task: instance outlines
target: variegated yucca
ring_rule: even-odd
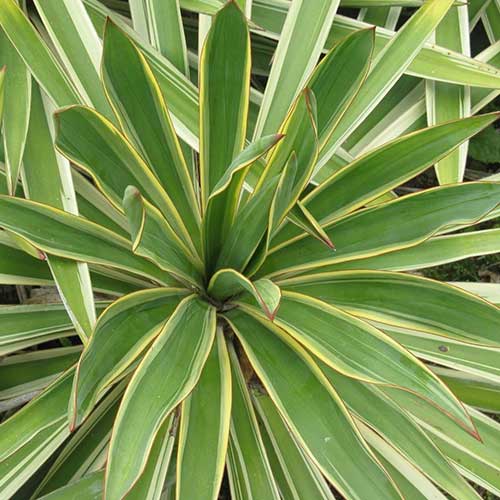
[[[499,90],[499,2],[439,0],[345,0],[343,6],[363,7],[359,21],[338,14],[339,0],[180,0],[34,0],[34,6],[0,1],[4,157],[0,203],[0,277],[4,284],[56,286],[63,303],[0,307],[0,404],[6,418],[0,427],[0,498],[95,499],[296,499],[472,499],[480,497],[470,482],[500,496],[500,425],[484,413],[500,412],[500,285],[435,282],[411,271],[499,250],[499,229],[474,230],[474,225],[499,216],[500,184],[492,180],[463,183],[468,139],[496,121],[497,113],[470,116],[491,101]],[[475,59],[470,57],[469,27],[484,22],[492,45]],[[439,186],[409,194],[400,187],[435,164]],[[393,33],[402,6],[419,7],[402,27]],[[376,31],[365,23],[386,25]]]

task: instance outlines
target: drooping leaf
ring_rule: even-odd
[[[287,484],[291,491],[291,497],[296,499],[307,498],[313,498],[329,500],[333,500],[333,495],[328,484],[317,468],[304,453],[293,437],[283,421],[270,397],[255,391],[253,395],[255,406],[269,436],[273,448],[276,453],[278,461],[283,470]]]
[[[439,407],[443,412],[466,428],[471,432],[476,432],[471,425],[470,419],[463,407],[453,394],[425,365],[394,341],[379,330],[331,305],[311,297],[291,292],[285,292],[275,319],[275,323],[311,352],[332,368],[347,376],[371,383],[393,386],[414,393]],[[246,306],[244,311],[255,316],[256,311]]]
[[[346,498],[366,498],[375,496],[382,498],[401,498],[391,482],[368,449],[339,397],[326,380],[313,360],[299,345],[270,322],[252,317],[238,309],[224,313],[237,335],[254,369],[270,395],[289,428],[304,450],[327,478]],[[364,471],[363,481],[359,481],[359,469]]]
[[[408,274],[373,271],[347,271],[287,280],[279,284],[284,289],[313,296],[363,318],[394,326],[399,326],[444,336],[461,341],[478,343],[493,346],[499,346],[498,329],[500,319],[498,308],[478,297],[451,286],[439,282]]]
[[[418,426],[409,417],[405,412],[373,385],[365,384],[344,376],[334,370],[324,367],[324,372],[351,411],[361,420],[377,432],[410,461],[440,486],[453,496],[471,499],[478,499],[472,490],[439,450]]]

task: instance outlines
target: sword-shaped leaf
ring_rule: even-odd
[[[83,4],[79,1],[73,2],[65,0],[52,0],[48,2],[41,0],[34,0],[36,9],[42,20],[44,27],[47,31],[48,38],[55,53],[61,61],[72,83],[82,97],[83,102],[94,108],[109,119],[113,119],[113,114],[102,85],[99,72],[99,65],[102,55],[102,43]]]
[[[339,4],[339,0],[301,0],[291,3],[275,54],[269,77],[267,82],[254,133],[255,138],[275,132],[285,118],[291,105],[305,84],[318,60],[326,40]]]
[[[29,121],[31,93],[31,76],[24,62],[3,31],[0,30],[0,67],[6,67],[7,71],[4,79],[3,124],[2,130],[7,184],[9,194],[15,193],[23,156]]]
[[[500,228],[487,230],[466,232],[457,234],[434,237],[417,246],[370,258],[363,259],[362,269],[368,269],[394,271],[406,271],[427,268],[472,257],[500,253]],[[359,269],[360,264],[354,261],[324,267],[323,272],[351,269]]]
[[[15,0],[5,0],[0,11],[0,24],[7,36],[22,58],[34,77],[58,107],[74,104],[82,101],[59,63],[48,48],[43,42],[41,37],[17,4]]]
[[[91,339],[80,360],[75,375],[72,398],[69,405],[69,415],[71,427],[76,427],[85,419],[93,408],[100,392],[114,382],[147,348],[160,331],[187,292],[177,289],[157,288],[150,290],[143,290],[128,295],[116,301],[100,316]]]
[[[429,125],[433,125],[471,115],[471,96],[470,87],[460,86],[426,79],[427,118]],[[441,46],[470,57],[470,40],[468,16],[468,8],[466,4],[461,6],[452,7],[436,29],[434,36],[435,42]],[[467,158],[468,143],[464,143],[459,148],[437,162],[435,167],[438,180],[441,185],[459,182],[463,180]]]
[[[26,200],[4,196],[0,196],[0,226],[6,228],[29,242],[44,252],[69,259],[106,265],[122,269],[146,276],[168,285],[176,282],[169,275],[147,260],[132,253],[130,242],[110,231],[85,219],[42,204]]]
[[[162,269],[170,273],[181,281],[187,283],[196,288],[203,286],[203,264],[196,255],[193,255],[180,239],[161,213],[156,208],[143,198],[140,192],[134,186],[129,186],[125,192],[123,207],[128,218],[130,231],[133,244],[132,248],[135,253],[152,261]]]
[[[275,190],[279,180],[278,175],[268,181],[259,192],[251,197],[239,210],[230,229],[226,239],[223,244],[217,263],[216,269],[231,268],[242,271],[250,260],[266,233],[270,209]]]
[[[336,253],[310,236],[298,237],[271,250],[259,272],[258,277],[292,273],[296,274],[338,262],[357,260],[361,263],[361,259],[417,245],[447,227],[474,224],[498,206],[500,193],[500,183],[468,183],[431,189],[399,198],[391,202],[358,211],[328,225],[325,230],[330,239],[335,242]],[[411,220],[411,224],[401,224],[401,220]]]
[[[192,296],[185,299],[176,309],[136,370],[126,390],[113,430],[110,446],[110,459],[107,465],[105,495],[109,500],[118,500],[127,494],[138,480],[146,465],[154,439],[162,424],[170,413],[193,389],[198,381],[214,340],[216,324],[216,311],[212,306]]]
[[[231,413],[231,374],[227,349],[222,329],[219,328],[210,354],[206,362],[197,385],[189,396],[182,402],[181,411],[181,418],[177,464],[177,492],[178,498],[206,498],[210,500],[217,500],[223,476],[228,442]]]
[[[107,21],[105,30],[102,69],[103,80],[109,99],[125,133],[162,185],[177,210],[193,240],[199,245],[200,215],[193,184],[162,93],[148,63],[129,37],[111,21]]]
[[[286,426],[270,397],[255,391],[253,395],[254,404],[269,436],[270,444],[274,450],[286,481],[291,491],[291,498],[300,499],[306,499],[311,498],[325,500],[333,500],[334,496],[328,484],[318,469],[304,453]]]
[[[373,385],[365,384],[344,376],[328,367],[324,367],[324,371],[327,377],[338,392],[350,410],[361,420],[377,432],[409,460],[437,484],[453,496],[458,498],[471,499],[478,499],[476,495],[471,488],[439,450],[425,434],[412,420],[405,411]],[[437,412],[434,406],[433,411]]]
[[[227,465],[230,489],[235,499],[265,498],[271,500],[278,500],[280,496],[267,455],[244,375],[241,368],[239,359],[232,345],[230,345],[229,350],[231,365],[232,393],[232,402],[229,445],[227,459]]]
[[[321,152],[319,166],[323,166],[345,139],[375,107],[409,66],[431,34],[450,8],[454,0],[432,0],[425,3],[405,24],[375,58],[372,68],[358,96],[349,107]]]
[[[340,398],[323,375],[311,357],[290,337],[268,320],[257,318],[239,309],[234,309],[224,314],[238,337],[253,367],[290,430],[311,459],[344,497],[351,499],[378,498],[388,499],[401,497],[366,445]],[[363,470],[363,481],[359,480],[359,470]]]
[[[286,280],[279,285],[284,289],[309,295],[341,308],[351,313],[369,320],[400,327],[413,329],[443,336],[461,341],[478,343],[493,346],[499,346],[498,329],[500,325],[500,317],[497,307],[476,296],[451,286],[431,280],[407,274],[375,271],[345,271]]]
[[[23,160],[23,187],[27,198],[77,215],[78,211],[69,162],[54,150],[53,143],[54,130],[52,120],[53,106],[33,80],[30,120]],[[94,301],[91,281],[88,266],[84,263],[71,261],[57,256],[49,255],[47,260],[56,284],[63,301],[66,305],[75,327],[84,344],[90,339],[95,320]]]
[[[120,208],[126,188],[130,185],[135,185],[147,199],[159,209],[186,244],[192,245],[190,236],[176,208],[156,177],[123,134],[112,124],[103,117],[91,109],[81,106],[72,106],[56,113],[55,117],[57,128],[56,146],[66,157],[93,177],[97,185],[113,203],[116,207]]]
[[[245,142],[249,101],[251,61],[249,32],[245,17],[236,2],[230,1],[216,15],[203,47],[200,59],[199,85],[200,89],[200,174],[202,205],[206,211],[208,198],[220,181],[232,167],[233,162],[243,149]],[[243,172],[236,173],[237,180],[218,196],[212,199],[204,223],[204,232],[207,236],[205,243],[206,260],[209,268],[213,268],[223,242],[227,235],[237,207]]]
[[[368,203],[383,194],[411,179],[453,151],[462,143],[496,121],[499,116],[498,112],[490,114],[452,121],[406,135],[376,149],[358,158],[323,182],[302,201],[308,209],[323,225]]]
[[[330,305],[312,297],[291,292],[285,292],[274,322],[325,363],[344,375],[371,383],[393,386],[414,393],[435,405],[447,415],[471,432],[475,432],[471,425],[470,419],[463,407],[450,390],[422,363],[399,344],[373,326]]]

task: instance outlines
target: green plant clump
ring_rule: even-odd
[[[15,0],[0,2],[3,114],[3,155],[0,204],[0,282],[24,286],[57,286],[62,303],[1,306],[0,314],[0,396],[0,499],[165,499],[306,500],[343,498],[357,500],[480,498],[469,482],[500,495],[500,425],[486,414],[500,411],[500,295],[495,285],[439,282],[412,271],[499,251],[500,229],[474,230],[475,225],[498,216],[500,182],[462,182],[467,140],[496,121],[498,113],[470,115],[495,97],[500,86],[493,53],[479,59],[447,44],[463,38],[462,21],[489,15],[477,1],[467,5],[449,0],[405,1],[344,1],[341,5],[364,7],[365,23],[337,14],[338,0],[180,1],[163,1],[34,0],[34,5],[19,6]],[[367,15],[399,13],[401,6],[419,7],[397,32],[369,27]],[[434,165],[440,185],[405,195],[396,189]],[[405,91],[420,107],[401,99]],[[434,31],[437,45],[425,44]]]

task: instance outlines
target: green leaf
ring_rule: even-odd
[[[229,189],[235,194],[240,192],[245,174],[249,167],[274,147],[284,136],[283,134],[275,134],[263,137],[250,144],[240,153],[236,157],[220,179],[214,187],[208,199],[208,205],[210,208],[210,202],[225,191]]]
[[[134,485],[145,466],[155,437],[162,423],[169,414],[192,390],[198,381],[215,336],[215,309],[195,297],[191,296],[184,300],[178,307],[165,326],[135,372],[124,396],[113,430],[110,447],[110,459],[107,466],[105,495],[111,500],[122,498]],[[148,408],[147,414],[143,408]]]
[[[73,428],[79,425],[88,415],[98,399],[98,395],[120,377],[127,368],[144,352],[159,333],[186,293],[177,289],[156,288],[151,290],[143,290],[128,295],[114,302],[99,318],[90,342],[80,358],[75,376],[72,398],[69,407],[69,417]]]
[[[493,66],[484,63],[480,60],[473,59],[427,42],[418,53],[413,61],[405,72],[420,78],[435,79],[456,84],[490,88],[498,88],[500,72]],[[281,31],[284,24],[289,6],[288,2],[283,2],[274,0],[253,0],[252,20],[259,28],[258,33],[274,41]],[[334,43],[352,33],[364,29],[371,28],[369,24],[341,15],[337,14],[334,19],[330,33],[325,44],[327,48],[332,47]],[[395,35],[395,32],[387,29],[377,28],[375,35],[375,55],[379,54]]]
[[[203,369],[201,376],[196,386],[189,396],[182,402],[181,411],[181,420],[177,461],[177,494],[179,498],[198,498],[217,499],[224,472],[229,433],[231,413],[231,376],[228,353],[222,329],[218,328],[216,339]]]
[[[39,258],[35,258],[12,244],[11,238],[8,244],[4,244],[4,240],[0,245],[0,284],[37,285],[45,285],[53,283],[52,276],[46,262]]]
[[[198,115],[198,95],[196,87],[186,78],[185,74],[181,72],[132,29],[130,25],[122,17],[106,7],[98,0],[82,0],[90,14],[98,32],[103,32],[107,17],[120,27],[137,45],[150,65],[153,72],[164,95],[169,95],[169,106],[173,116],[173,121],[178,135],[192,147],[197,149],[199,132]]]
[[[375,59],[373,67],[357,97],[349,107],[325,146],[321,153],[318,167],[323,166],[343,141],[363,120],[381,100],[408,67],[428,38],[452,5],[454,0],[431,0],[423,5],[396,34]]]
[[[379,434],[393,447],[443,489],[456,498],[473,499],[478,498],[464,480],[427,436],[411,419],[403,409],[399,407],[378,389],[372,385],[364,384],[344,376],[328,367],[324,367],[324,372],[348,407],[358,418]]]
[[[105,29],[102,68],[103,81],[114,110],[124,132],[161,183],[178,212],[193,240],[199,247],[200,217],[198,203],[191,178],[162,94],[157,82],[144,58],[129,37],[111,21],[107,21]]]
[[[5,0],[0,11],[0,24],[5,33],[24,61],[31,73],[58,107],[73,104],[82,101],[73,87],[61,66],[42,40],[40,36],[14,0]]]
[[[58,489],[40,498],[44,500],[98,500],[102,498],[103,491],[104,475],[103,471],[95,471],[72,483]]]
[[[137,186],[149,202],[153,203],[162,213],[184,242],[192,246],[191,238],[175,206],[159,182],[157,178],[121,132],[103,117],[91,109],[80,106],[73,106],[58,112],[55,116],[57,131],[56,146],[66,157],[93,177],[97,185],[113,203],[119,209],[126,189],[130,185]]]
[[[169,467],[176,438],[178,423],[177,415],[173,414],[163,422],[156,435],[149,454],[147,463],[141,475],[127,495],[130,500],[155,500],[161,496]]]
[[[240,208],[230,229],[227,237],[224,242],[217,261],[216,270],[226,268],[234,268],[235,270],[242,271],[248,263],[259,245],[266,232],[270,208],[279,177],[277,176],[272,179]]]
[[[333,46],[314,71],[307,85],[312,91],[315,96],[317,104],[317,121],[320,149],[324,146],[335,129],[344,114],[360,90],[367,76],[370,66],[374,43],[375,29],[366,29],[357,31],[342,39]]]
[[[500,228],[481,231],[475,231],[435,237],[429,239],[417,246],[393,252],[370,258],[363,259],[362,264],[363,269],[370,269],[394,271],[406,271],[427,268],[472,257],[500,253]],[[356,269],[361,266],[355,261],[329,266],[323,270],[336,270]]]
[[[133,254],[129,242],[121,237],[104,228],[84,219],[48,206],[22,199],[0,196],[0,225],[30,242],[44,252],[66,258],[124,269],[156,280],[166,285],[176,283],[170,276],[145,259]]]
[[[500,385],[500,370],[497,362],[500,352],[499,348],[483,346],[460,341],[447,337],[435,335],[410,329],[381,324],[379,327],[392,338],[403,345],[421,359],[468,373]]]
[[[297,165],[296,174],[290,180],[290,194],[286,201],[293,205],[290,201],[296,199],[310,179],[318,153],[317,132],[316,104],[315,97],[311,90],[306,88],[296,100],[292,109],[280,128],[280,132],[284,137],[273,151],[268,160],[265,168],[260,177],[253,193],[253,197],[273,178],[281,174],[289,163],[291,155],[295,152]],[[284,216],[280,213],[277,218],[278,222]],[[290,172],[296,169],[290,168]]]
[[[235,2],[228,2],[226,6],[220,10],[214,20],[203,49],[200,61],[200,122],[201,126],[200,139],[200,164],[202,191],[202,199],[206,201],[213,188],[222,177],[236,155],[242,151],[244,143],[248,108],[250,65],[250,50],[248,30],[243,14]],[[232,111],[229,115],[220,107],[220,102],[224,102],[226,107]]]
[[[367,447],[341,400],[322,374],[312,359],[298,344],[267,320],[255,319],[237,308],[224,314],[237,335],[252,365],[290,430],[307,454],[342,495],[350,499],[375,498],[400,498],[398,493]],[[359,470],[363,470],[363,481],[359,480]]]
[[[201,53],[199,82],[200,92],[200,176],[202,205],[206,210],[208,198],[220,181],[232,167],[233,162],[243,149],[245,141],[249,100],[251,60],[249,34],[246,20],[237,3],[229,1],[218,13],[214,19]],[[236,210],[241,184],[241,174],[237,174],[237,180],[230,189],[220,193],[216,198],[212,198],[205,222],[204,233],[209,236],[205,242],[206,261],[209,268],[213,268],[221,247],[221,243],[225,239]]]
[[[11,355],[0,361],[0,399],[5,400],[43,389],[58,375],[73,365],[78,360],[81,350],[81,346],[73,346],[59,348],[43,349],[33,352]]]
[[[366,258],[417,245],[447,227],[469,225],[476,222],[498,206],[500,183],[467,183],[465,184],[441,187],[402,197],[391,202],[358,211],[328,225],[325,229],[330,239],[335,242],[336,252],[334,253],[311,237],[299,237],[271,250],[258,275],[270,277],[287,273],[297,273],[341,262]],[[401,220],[411,220],[412,224],[401,225]]]
[[[82,97],[84,103],[90,105],[109,119],[113,119],[113,113],[104,93],[99,74],[99,65],[102,55],[102,44],[81,1],[69,2],[65,0],[52,0],[48,2],[41,0],[35,0],[36,8],[47,31],[56,53],[60,58],[72,82]]]
[[[227,465],[230,489],[233,497],[237,500],[260,498],[272,500],[278,500],[280,497],[265,449],[257,420],[240,362],[233,346],[229,345],[229,353],[231,362],[232,400],[229,447],[228,448]]]
[[[451,84],[426,80],[427,122],[432,125],[464,117],[471,114],[471,103],[470,88]],[[460,53],[470,56],[470,47],[468,13],[468,7],[465,5],[457,7],[452,7],[436,29],[434,37],[437,44]],[[466,142],[450,154],[436,163],[435,167],[438,180],[441,185],[462,181],[466,166],[468,146]]]
[[[389,325],[440,335],[461,341],[498,346],[498,327],[500,320],[498,308],[476,296],[442,283],[408,274],[372,271],[347,271],[287,280],[279,284],[284,289],[313,296],[363,318]]]
[[[36,498],[62,488],[69,483],[77,482],[92,471],[102,467],[107,457],[106,453],[113,424],[125,386],[126,380],[119,383],[105,395],[98,406],[84,423],[75,431],[71,435],[64,445],[32,495]]]
[[[470,142],[469,155],[474,159],[481,162],[491,164],[500,162],[500,133],[495,127],[489,127],[479,134]]]
[[[389,385],[414,393],[440,408],[447,415],[472,432],[470,418],[460,403],[442,382],[416,358],[385,334],[363,321],[319,300],[293,292],[285,292],[275,319],[275,324],[282,329],[326,364],[344,375],[375,384]],[[247,313],[256,316],[255,310],[242,306]]]
[[[290,497],[297,500],[310,498],[331,500],[335,499],[329,486],[315,465],[311,463],[292,436],[279,414],[270,397],[254,391],[253,396],[256,408],[268,434],[273,448],[286,479],[287,484],[292,493]]]
[[[54,335],[55,338],[67,336],[68,331],[72,333],[73,326],[66,309],[62,304],[46,304],[42,305],[28,304],[26,305],[3,305],[0,309],[0,319],[2,324],[2,328],[0,332],[0,355],[5,355],[13,349],[11,346],[22,345],[28,347],[44,341],[47,335]],[[107,303],[97,303],[97,313],[101,312]]]
[[[188,56],[179,0],[146,0],[145,5],[148,15],[148,28],[150,39],[152,46],[158,49],[162,55],[166,57],[177,69],[189,77],[189,73]]]
[[[0,486],[2,493],[10,496],[36,471],[64,440],[69,434],[66,417],[66,408],[71,389],[71,380],[74,370],[70,369],[60,377],[40,395],[4,422],[0,427],[3,437],[0,446]]]
[[[179,281],[188,283],[189,287],[199,289],[203,288],[203,264],[198,256],[193,255],[180,239],[159,211],[142,197],[141,193],[134,186],[130,186],[126,189],[123,203],[124,209],[129,221],[130,232],[133,243],[132,249],[135,253],[152,261],[162,269],[170,273]]]
[[[408,393],[387,388],[382,390],[401,407],[410,413],[420,427],[425,431],[438,447],[452,462],[466,478],[498,495],[500,491],[498,452],[500,448],[500,425],[495,421],[470,407],[467,408],[481,437],[480,442],[449,421],[445,421],[446,417],[426,402],[418,399]]]
[[[335,249],[335,247],[322,227],[299,199],[293,208],[290,211],[287,216],[289,220],[303,231],[313,237],[325,244],[332,249]]]
[[[210,296],[218,300],[223,301],[240,294],[246,292],[250,293],[257,303],[262,309],[268,318],[272,321],[280,304],[281,296],[281,291],[271,280],[264,279],[253,282],[243,275],[232,269],[221,269],[214,274],[211,279],[207,290]]]
[[[291,3],[275,54],[269,77],[267,82],[254,133],[254,139],[275,132],[284,120],[291,105],[305,84],[310,74],[316,65],[326,40],[339,4],[339,0],[299,0]]]
[[[465,141],[498,119],[498,113],[491,114],[453,121],[412,133],[396,139],[358,158],[323,182],[304,198],[303,202],[306,207],[321,224],[326,224],[365,205],[385,193],[406,182],[425,170],[452,151]]]
[[[37,84],[33,81],[30,120],[23,160],[23,187],[27,198],[76,215],[78,211],[75,193],[72,182],[70,163],[58,154],[53,148],[53,139],[54,133],[52,119],[53,108],[41,91]],[[49,256],[47,260],[60,294],[67,307],[76,329],[84,344],[90,339],[95,320],[94,301],[91,281],[88,266],[80,262],[75,262],[56,256]]]
[[[448,369],[436,367],[435,372],[450,388],[461,400],[468,404],[485,412],[492,413],[500,413],[500,385],[484,379],[480,377]]]
[[[15,193],[22,160],[29,121],[31,92],[31,76],[23,61],[2,30],[0,28],[0,51],[1,55],[0,66],[5,66],[7,69],[3,84],[4,88],[3,113],[3,140],[7,183],[9,195]]]
[[[228,232],[234,219],[239,204],[243,205],[242,193],[245,177],[253,163],[254,164],[283,138],[282,133],[263,137],[248,146],[235,158],[214,187],[208,199],[206,213],[204,219],[204,237],[210,247],[218,247],[222,240],[221,235]]]

